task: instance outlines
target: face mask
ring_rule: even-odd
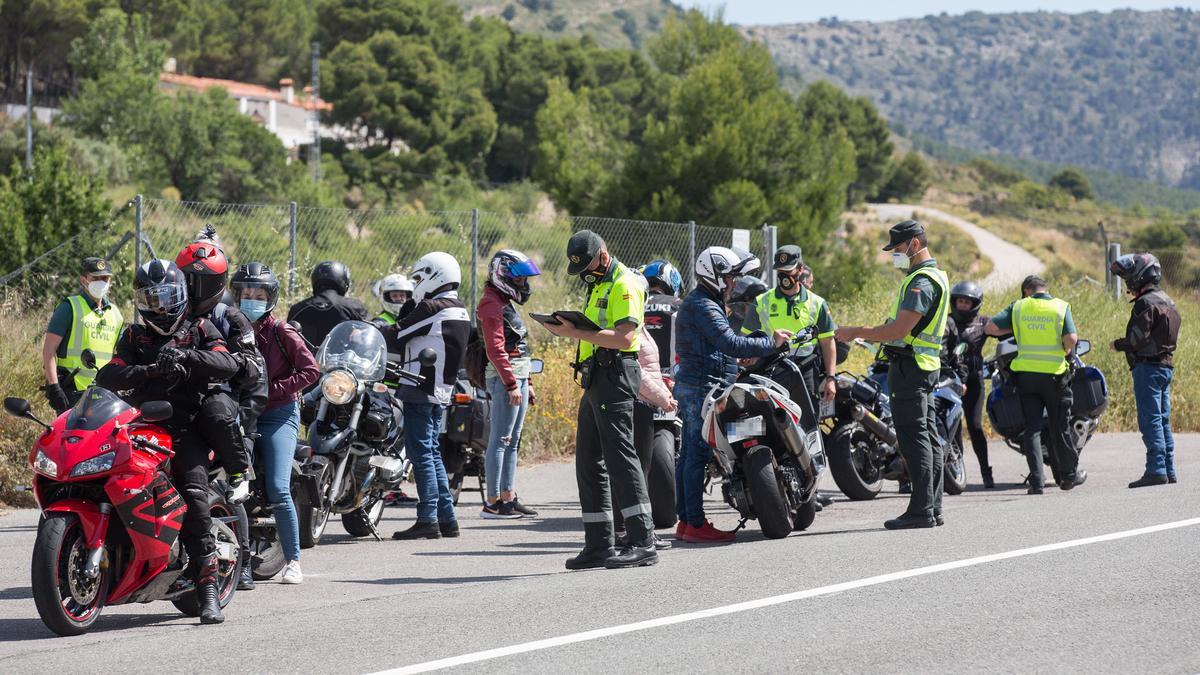
[[[779,285],[784,290],[792,290],[796,285],[796,278],[790,275],[781,275],[779,278]]]
[[[243,299],[239,302],[239,307],[242,312],[250,321],[254,322],[260,319],[267,311],[267,301]]]
[[[892,262],[893,266],[904,271],[910,267],[910,260],[905,253],[893,252],[892,255]]]
[[[109,287],[109,282],[104,280],[96,280],[88,283],[86,288],[89,294],[95,299],[99,300],[105,296]]]
[[[608,268],[611,263],[611,257],[608,263],[601,263],[601,265],[595,269],[583,271],[580,275],[583,281],[590,285],[596,284],[607,274]]]

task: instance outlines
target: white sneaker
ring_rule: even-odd
[[[303,583],[303,575],[300,566],[299,561],[288,561],[283,571],[282,576],[281,583],[293,585]]]

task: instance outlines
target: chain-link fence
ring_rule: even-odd
[[[766,226],[750,230],[700,226],[693,223],[648,222],[613,218],[561,216],[551,209],[537,213],[498,213],[475,210],[439,212],[382,209],[358,210],[305,207],[294,203],[283,205],[217,204],[136,198],[115,212],[109,222],[97,225],[23,268],[0,278],[0,286],[26,284],[35,289],[52,282],[55,296],[73,288],[81,256],[107,255],[118,276],[114,289],[116,299],[126,301],[133,268],[151,257],[171,258],[209,224],[215,227],[227,256],[235,265],[254,260],[267,263],[284,281],[284,305],[294,302],[310,294],[309,272],[321,260],[338,260],[350,267],[354,281],[351,293],[376,308],[369,295],[374,281],[391,272],[405,273],[420,256],[431,251],[444,251],[458,258],[463,270],[462,296],[470,305],[482,291],[491,254],[505,248],[521,250],[535,260],[543,271],[529,309],[561,308],[579,303],[583,285],[566,274],[565,246],[572,232],[588,228],[602,235],[615,257],[632,267],[660,257],[674,263],[690,284],[695,257],[708,245],[741,246],[769,262],[774,239],[773,228]]]

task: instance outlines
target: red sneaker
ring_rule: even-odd
[[[684,520],[679,520],[676,527],[675,532],[675,540],[682,540],[685,533],[688,528],[688,523]]]
[[[711,522],[706,519],[703,525],[699,528],[689,525],[685,530],[682,537],[683,541],[691,543],[732,543],[735,539],[735,532],[720,530],[714,527]]]

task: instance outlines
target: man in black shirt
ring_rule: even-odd
[[[361,301],[346,296],[351,286],[350,270],[343,264],[336,261],[323,261],[313,269],[311,276],[313,296],[293,305],[288,312],[287,321],[296,321],[300,324],[302,334],[312,345],[319,346],[332,329],[340,323],[350,320],[368,320],[368,313]]]

